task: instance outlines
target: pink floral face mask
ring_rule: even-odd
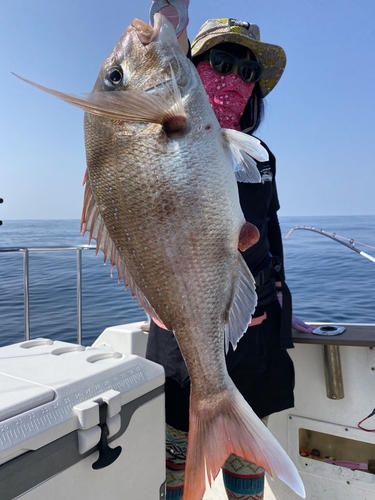
[[[221,75],[213,70],[209,62],[202,61],[197,65],[197,69],[208,96],[209,101],[219,122],[221,127],[230,129],[241,130],[240,121],[246,105],[255,87],[255,83],[248,83],[243,81],[240,76],[234,73],[227,75]]]

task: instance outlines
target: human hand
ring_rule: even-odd
[[[298,318],[296,316],[292,315],[292,328],[303,333],[312,333],[312,331],[316,328],[313,326],[308,325]],[[282,293],[278,291],[277,296],[280,306],[281,308],[282,306]]]
[[[315,328],[314,326],[308,325],[301,320],[296,317],[297,316],[292,315],[292,328],[303,333],[312,333],[312,332]]]
[[[180,19],[179,17],[179,13],[176,8],[171,4],[167,6],[162,8],[159,12],[171,22],[171,23],[175,29],[178,27]],[[186,8],[190,7],[189,6],[190,0],[177,0],[185,4]],[[180,32],[186,29],[186,28],[188,24],[189,20],[187,17],[185,26],[181,26],[180,28]],[[160,0],[152,0],[152,8],[155,3],[161,3]],[[166,0],[165,4],[166,3],[170,3]]]

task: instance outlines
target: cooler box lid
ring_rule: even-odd
[[[75,430],[85,431],[99,425],[99,402],[105,401],[108,405],[108,419],[121,412],[121,407],[164,384],[164,371],[162,367],[143,358],[133,355],[127,355],[101,348],[85,347],[75,344],[47,339],[37,339],[0,348],[0,465],[29,450],[35,450]]]

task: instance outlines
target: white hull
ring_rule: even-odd
[[[295,334],[295,348],[289,351],[294,363],[296,373],[295,408],[271,416],[269,420],[269,428],[295,463],[305,485],[308,500],[375,500],[375,475],[371,473],[330,464],[300,455],[300,448],[317,448],[323,456],[328,455],[338,460],[365,463],[375,458],[375,433],[366,432],[357,428],[357,423],[372,412],[375,405],[375,325],[347,325],[345,334],[334,337],[320,337],[309,335]],[[338,343],[341,362],[341,372],[335,375],[342,375],[343,399],[332,399],[328,397],[323,354],[323,344],[327,343]],[[267,477],[265,500],[295,500],[299,498],[280,480]],[[140,329],[140,324],[126,325],[126,330],[130,336],[138,355],[146,347],[147,337]],[[218,477],[212,489],[207,491],[204,500],[227,500],[221,477]],[[110,343],[115,342],[118,351],[118,331],[108,328],[95,344],[99,346],[101,337]],[[367,428],[375,428],[375,416],[364,424]],[[121,334],[122,342],[129,342]],[[339,345],[344,344],[356,343],[361,345]],[[124,327],[116,327],[123,331]]]
[[[322,462],[300,455],[300,448],[317,448],[323,456],[328,455],[338,460],[365,463],[375,458],[375,433],[365,432],[357,427],[358,422],[370,414],[375,406],[375,350],[371,347],[340,346],[344,399],[334,400],[327,397],[323,358],[321,345],[297,344],[295,349],[290,351],[296,371],[295,408],[272,416],[269,422],[270,429],[291,457],[298,469],[305,486],[308,500],[370,500],[375,498],[375,478],[374,474]],[[299,497],[289,490],[278,479],[269,482],[271,493],[266,499],[271,500],[275,497],[279,500],[295,500]],[[366,428],[375,428],[375,417],[364,424]]]

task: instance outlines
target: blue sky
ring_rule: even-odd
[[[277,160],[277,176],[282,215],[356,215],[375,214],[375,27],[375,0],[191,0],[189,34],[192,39],[206,19],[214,17],[232,17],[257,23],[260,27],[262,40],[281,45],[287,53],[288,63],[285,73],[279,84],[266,100],[266,118],[258,134],[275,153]],[[102,64],[134,17],[148,20],[149,0],[104,2],[100,0],[2,0],[0,27],[0,195],[5,201],[0,207],[0,219],[65,219],[80,218],[83,195],[82,181],[85,168],[85,156],[83,138],[83,112],[29,86],[13,77],[11,70],[46,86],[70,93],[84,93],[91,90]]]

